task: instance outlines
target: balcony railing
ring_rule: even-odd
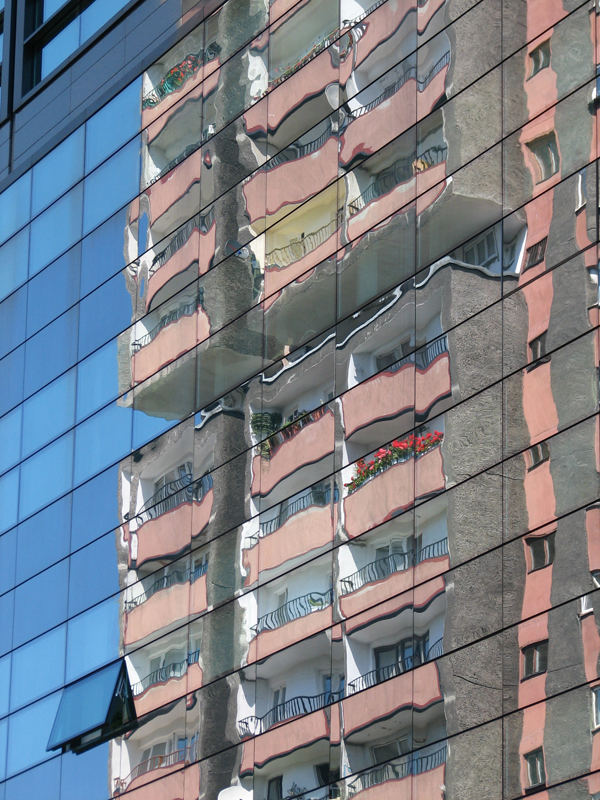
[[[371,671],[348,683],[348,694],[352,694],[358,691],[369,688],[389,679],[400,675],[422,664],[433,660],[440,657],[443,653],[443,638],[440,638],[428,648],[424,658],[419,654],[408,656],[392,664],[381,667]]]
[[[348,796],[351,797],[360,792],[378,785],[390,780],[396,780],[430,771],[440,766],[446,762],[446,745],[433,752],[425,755],[418,755],[406,756],[374,768],[362,773],[347,785]]]
[[[212,476],[206,475],[194,482],[191,474],[187,473],[183,476],[164,485],[153,495],[149,499],[135,517],[138,527],[149,520],[154,519],[184,503],[193,501],[200,502],[212,487]]]
[[[447,152],[447,145],[435,145],[428,148],[414,158],[408,157],[401,157],[389,167],[378,174],[373,182],[362,193],[349,203],[349,210],[350,216],[355,215],[371,202],[393,190],[398,185],[409,180],[416,174],[424,171],[445,160]]]
[[[319,136],[308,142],[301,144],[293,144],[285,148],[280,152],[273,156],[265,165],[265,170],[270,170],[284,163],[302,158],[319,150],[332,135],[332,127],[330,121],[325,130]]]
[[[131,687],[133,695],[137,696],[141,694],[149,688],[156,685],[164,683],[173,678],[178,678],[184,675],[191,664],[198,663],[200,650],[189,652],[187,657],[181,661],[165,665],[155,670],[141,680],[133,683]]]
[[[163,329],[172,323],[186,316],[191,316],[196,312],[198,308],[203,308],[203,288],[199,289],[197,297],[192,301],[180,305],[161,317],[158,323],[151,330],[141,337],[133,342],[131,348],[134,354],[146,345],[150,344]]]
[[[239,721],[238,726],[240,736],[244,737],[257,735],[266,731],[274,725],[287,719],[311,713],[339,700],[343,697],[343,691],[333,692],[329,691],[313,696],[298,696],[275,706],[261,717],[251,716]]]
[[[330,589],[323,593],[311,592],[287,602],[278,608],[258,618],[257,623],[251,627],[257,635],[264,631],[274,630],[290,622],[308,615],[313,612],[323,610],[332,604],[334,590]]]
[[[394,553],[371,562],[349,576],[341,579],[340,595],[345,595],[356,591],[366,584],[384,579],[397,572],[405,571],[414,565],[426,560],[443,556],[448,554],[448,540],[445,538],[422,548],[417,551],[410,551],[403,553]]]
[[[199,141],[191,144],[187,146],[176,156],[172,159],[146,184],[146,188],[148,188],[163,178],[173,169],[202,147],[203,139]]]
[[[149,600],[152,596],[158,592],[176,585],[188,582],[192,583],[207,572],[208,562],[205,561],[197,567],[190,569],[182,569],[174,570],[158,578],[146,589],[141,592],[133,598],[125,601],[124,606],[126,612],[128,613],[138,606]]]
[[[151,265],[149,269],[149,276],[151,276],[161,267],[180,249],[186,244],[195,229],[197,229],[204,233],[208,232],[214,221],[215,217],[214,206],[212,206],[207,213],[203,214],[198,213],[185,223],[170,240],[166,247],[154,257]]]
[[[212,42],[207,48],[196,53],[189,54],[178,64],[171,68],[157,84],[157,85],[143,96],[142,103],[142,109],[151,108],[159,104],[166,96],[179,89],[199,70],[203,63],[207,63],[219,54],[221,48],[216,42]]]
[[[264,255],[266,266],[286,267],[299,260],[322,244],[333,235],[340,225],[342,220],[342,210],[340,209],[337,216],[321,227],[299,238],[292,239],[289,244],[279,248],[275,248]]]
[[[292,500],[288,501],[287,505],[282,507],[276,517],[265,521],[260,521],[260,529],[258,537],[250,537],[253,538],[264,537],[270,535],[278,529],[292,516],[312,506],[318,506],[323,507],[329,504],[331,499],[331,487],[327,484],[311,486],[310,491]],[[337,486],[334,489],[334,502],[338,501],[338,491]]]
[[[272,458],[279,448],[287,441],[292,439],[306,426],[321,419],[329,410],[325,405],[313,411],[298,417],[285,423],[283,427],[278,431],[259,443],[258,448],[261,456],[266,459]],[[252,428],[256,431],[261,429],[255,426]],[[262,430],[266,430],[263,426]]]
[[[377,97],[365,105],[352,111],[352,118],[355,119],[369,112],[391,97],[411,79],[416,80],[419,91],[423,91],[430,84],[433,79],[450,61],[450,54],[448,50],[432,67],[427,73],[423,79],[417,79],[417,69],[416,65],[409,66],[400,78],[392,84],[384,89]]]
[[[407,355],[388,366],[383,371],[396,372],[402,367],[409,363],[413,363],[420,369],[427,369],[432,362],[440,355],[448,351],[447,335],[444,335],[423,348]]]

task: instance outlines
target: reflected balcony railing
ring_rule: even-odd
[[[267,460],[271,459],[282,445],[286,442],[292,439],[306,426],[321,419],[329,410],[325,405],[311,412],[304,414],[286,422],[282,428],[278,431],[259,443],[258,448],[261,456]]]
[[[187,146],[176,156],[172,159],[155,175],[146,183],[146,189],[158,182],[177,166],[202,147],[204,139]]]
[[[154,256],[152,263],[149,269],[149,276],[151,276],[161,267],[179,250],[184,247],[195,229],[206,234],[214,222],[215,217],[214,206],[211,206],[210,210],[204,214],[198,213],[185,223],[170,240],[166,247],[160,252]]]
[[[200,651],[196,650],[187,654],[189,655],[181,661],[168,664],[158,668],[145,677],[141,680],[136,682],[131,685],[132,692],[134,696],[138,696],[150,688],[157,685],[162,684],[173,678],[180,678],[187,672],[188,666],[198,663]]]
[[[424,658],[419,654],[407,656],[396,662],[373,670],[348,683],[348,695],[365,689],[370,688],[391,678],[396,677],[416,667],[440,657],[443,653],[443,638],[440,638],[428,648]]]
[[[270,535],[283,526],[288,519],[298,513],[312,506],[325,507],[331,502],[331,487],[327,484],[320,484],[310,488],[310,491],[294,499],[288,501],[287,505],[281,507],[279,512],[275,518],[260,522],[260,530],[257,536],[249,537],[255,540]],[[334,503],[338,500],[338,491],[337,486],[334,489]]]
[[[168,767],[187,762],[189,763],[197,760],[199,756],[198,747],[198,738],[196,735],[189,745],[164,755],[155,755],[139,763],[131,772],[127,777],[123,779],[119,778],[115,779],[115,794],[120,794],[125,791],[130,783],[137,778],[157,769]]]
[[[308,254],[313,251],[333,235],[340,225],[344,214],[340,208],[337,216],[321,227],[299,238],[291,239],[289,244],[279,248],[275,248],[265,254],[265,262],[267,267],[285,267],[298,261]]]
[[[204,561],[203,563],[192,569],[180,569],[174,570],[158,578],[147,588],[133,598],[125,601],[124,608],[127,613],[148,600],[158,592],[176,585],[183,584],[189,581],[192,583],[207,573],[208,562]]]
[[[374,181],[359,195],[349,203],[349,215],[353,216],[358,213],[372,201],[388,193],[400,184],[409,180],[418,173],[423,172],[445,160],[447,152],[447,145],[433,145],[420,153],[415,158],[409,157],[400,158],[390,166],[377,175]]]
[[[321,134],[311,141],[301,144],[293,144],[285,148],[271,158],[265,165],[265,170],[270,170],[284,163],[302,158],[319,150],[332,135],[332,126],[330,121],[325,130]]]
[[[438,430],[433,433],[428,433],[423,436],[416,436],[412,434],[405,440],[395,440],[388,445],[381,447],[368,463],[362,458],[357,461],[355,467],[355,474],[349,483],[344,484],[350,495],[362,485],[395,465],[409,460],[414,457],[419,458],[434,448],[441,445],[443,438],[443,433]]]
[[[333,692],[329,691],[313,696],[298,696],[273,707],[263,717],[250,716],[239,721],[238,726],[240,736],[245,737],[258,735],[266,731],[274,725],[289,719],[314,712],[342,699],[343,691]]]
[[[277,629],[288,623],[317,611],[323,610],[333,603],[333,590],[329,589],[325,592],[311,592],[287,602],[278,608],[258,618],[257,623],[250,628],[258,635],[263,632]]]
[[[413,776],[428,772],[446,763],[447,746],[444,746],[428,754],[407,756],[401,758],[376,767],[362,773],[356,778],[347,784],[348,797],[352,797],[359,792],[369,789],[391,780],[398,780],[409,776]]]
[[[448,352],[447,334],[432,342],[427,346],[407,355],[383,369],[383,371],[396,372],[407,364],[412,363],[418,368],[423,370],[428,368],[431,363],[441,354]]]
[[[377,97],[365,105],[352,111],[352,119],[355,119],[369,112],[394,95],[411,79],[416,80],[419,91],[424,91],[438,73],[446,66],[450,63],[450,53],[448,50],[431,68],[422,80],[417,78],[417,66],[413,65],[406,69],[402,76],[392,84],[384,89]]]
[[[135,517],[138,527],[146,522],[172,510],[185,503],[194,501],[200,502],[212,487],[212,476],[206,475],[195,481],[189,472],[183,476],[164,485],[153,495],[149,499]]]
[[[340,595],[345,595],[356,591],[366,584],[375,582],[386,578],[395,573],[404,571],[417,564],[428,559],[436,558],[448,554],[448,540],[445,538],[422,548],[417,551],[410,551],[402,553],[392,553],[384,557],[371,562],[347,577],[340,579]]]
[[[205,48],[196,53],[188,54],[184,59],[169,70],[152,89],[145,94],[142,99],[142,109],[152,108],[158,105],[165,97],[178,90],[192,77],[196,74],[203,64],[209,62],[218,56],[222,48],[216,42],[212,42]]]
[[[203,308],[204,296],[202,287],[198,292],[197,296],[194,300],[180,305],[161,317],[156,325],[144,335],[132,343],[131,347],[133,355],[141,349],[151,343],[161,331],[169,325],[184,317],[193,315],[199,308]]]

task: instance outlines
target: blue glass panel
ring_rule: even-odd
[[[0,441],[3,445],[0,449],[0,473],[4,471],[15,464],[19,460],[20,454],[21,424],[22,408],[20,405],[19,407],[0,418]]]
[[[140,160],[140,137],[136,137],[91,174],[86,177],[84,192],[84,221],[83,225],[84,233],[88,232],[112,215],[115,211],[137,195],[139,190]]]
[[[82,482],[123,457],[131,450],[131,410],[115,404],[110,405],[79,425],[76,430],[75,451],[75,463],[74,478],[75,484]]]
[[[132,312],[131,305],[131,298],[126,289],[124,276],[118,274],[82,300],[80,306],[79,357],[82,358],[128,327],[131,321]]]
[[[33,167],[32,198],[32,215],[37,214],[83,177],[84,137],[84,127],[81,126]]]
[[[81,43],[83,43],[97,31],[121,9],[130,0],[97,0],[81,14]]]
[[[100,539],[72,555],[69,576],[69,616],[74,615],[96,603],[119,591],[119,585],[117,563],[117,552],[115,542],[115,535],[112,531]]]
[[[79,47],[79,16],[69,24],[42,49],[41,79],[44,79],[72,53]]]
[[[17,520],[19,481],[19,466],[11,471],[0,477],[0,532],[15,525]]]
[[[65,619],[67,608],[68,561],[64,560],[44,571],[15,589],[14,634],[14,645],[17,646],[53,627]]]
[[[3,356],[22,342],[25,337],[26,323],[27,287],[23,286],[0,303],[0,356]]]
[[[10,592],[0,596],[0,655],[5,653],[12,648],[12,636],[14,608],[14,592]]]
[[[48,749],[54,749],[71,740],[104,724],[113,698],[118,676],[123,662],[118,661],[79,681],[66,687],[63,692],[56,718],[48,742]]]
[[[119,482],[119,468],[115,465],[77,489],[73,494],[72,541],[72,550],[87,544],[108,531],[119,526],[117,490]]]
[[[25,355],[25,346],[22,345],[4,358],[0,360],[0,385],[2,385],[2,390],[0,393],[0,413],[4,413],[22,401],[23,395],[23,386]]]
[[[0,263],[3,267],[0,271],[0,300],[7,295],[26,280],[28,272],[29,227],[25,227],[18,233],[0,247]]]
[[[82,243],[81,294],[86,295],[125,266],[123,251],[124,232],[127,224],[127,216],[126,209],[122,209],[85,238]]]
[[[7,767],[7,774],[11,775],[32,765],[48,759],[52,756],[46,752],[46,744],[56,712],[60,698],[60,693],[55,693],[12,715],[9,719],[9,737]]]
[[[56,800],[59,791],[61,758],[54,757],[49,761],[14,777],[6,783],[6,796],[4,800],[23,800],[23,798],[35,798],[35,800]]]
[[[78,307],[76,305],[27,341],[26,349],[25,390],[26,396],[31,394],[73,365],[76,359],[77,345],[77,333]]]
[[[33,275],[70,247],[81,237],[81,220],[83,191],[81,182],[31,222],[30,252],[30,275]]]
[[[117,340],[113,339],[83,361],[78,366],[77,403],[76,417],[80,420],[90,415],[118,396],[118,379]]]
[[[72,369],[38,392],[23,404],[23,457],[27,456],[61,434],[73,425],[74,419],[75,387],[76,370]]]
[[[43,20],[45,21],[61,7],[65,4],[66,0],[44,0],[43,5]]]
[[[21,519],[33,513],[71,488],[73,447],[73,433],[71,432],[52,443],[22,464],[21,490],[19,507]]]
[[[81,800],[81,787],[85,785],[85,800],[106,800],[107,768],[109,761],[109,744],[105,743],[74,757],[69,754],[63,760],[61,778],[61,800]]]
[[[23,581],[67,555],[69,551],[70,529],[71,495],[67,495],[20,524],[18,528],[18,537],[16,575],[17,582]]]
[[[66,639],[66,625],[62,625],[18,649],[13,652],[13,665],[11,683],[11,708],[15,709],[28,703],[62,686],[64,681],[64,670]]]
[[[102,666],[118,657],[119,639],[119,601],[117,597],[108,600],[70,620],[68,626],[67,666],[66,681],[72,681]]]
[[[141,115],[141,90],[142,80],[141,75],[124,89],[114,98],[88,120],[86,124],[86,143],[85,166],[86,173],[104,161],[122,145],[136,134],[140,127]],[[116,120],[120,121],[118,125],[114,125]]]
[[[9,703],[10,675],[11,659],[11,655],[9,654],[0,659],[0,717],[8,713]]]
[[[0,593],[4,593],[14,586],[16,556],[17,530],[14,528],[0,536]]]
[[[0,194],[0,243],[6,240],[29,220],[30,212],[31,171],[29,171]]]
[[[36,275],[31,279],[28,286],[27,334],[29,337],[78,301],[79,293],[80,255],[81,247],[78,243],[66,253]]]
[[[6,773],[6,750],[7,742],[8,720],[0,720],[0,780],[4,780]]]

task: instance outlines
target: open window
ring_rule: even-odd
[[[47,751],[61,749],[63,753],[70,751],[80,753],[127,731],[132,729],[137,721],[132,692],[124,660],[120,660],[64,688],[47,745]]]

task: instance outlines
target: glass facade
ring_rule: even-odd
[[[143,72],[112,83],[75,125],[48,124],[40,139],[51,143],[3,180],[0,204],[0,800],[47,799],[216,800],[506,800],[536,793],[541,798],[600,798],[600,484],[597,118],[600,4],[573,0],[227,0],[221,5],[180,0],[174,6],[170,46],[156,53],[149,35]],[[35,4],[42,29],[56,14],[62,26],[54,39],[40,38],[39,97],[52,103],[53,68],[119,12],[114,35],[129,31],[139,11],[159,33],[156,3],[96,2],[74,7],[68,27],[58,2]],[[59,41],[75,25],[72,47]]]

